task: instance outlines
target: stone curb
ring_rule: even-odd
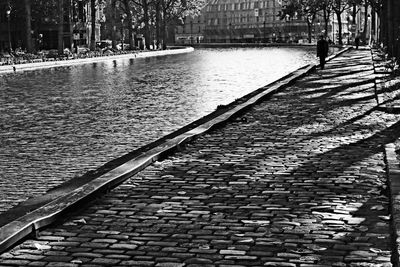
[[[195,48],[191,47],[179,48],[156,51],[150,51],[117,55],[104,56],[88,58],[73,59],[69,60],[52,61],[31,63],[23,64],[19,64],[0,66],[0,75],[10,73],[40,69],[52,68],[57,67],[78,65],[92,63],[108,61],[112,60],[142,58],[159,56],[170,55],[185,53],[193,52]]]
[[[0,228],[0,253],[4,252],[16,243],[22,240],[28,236],[34,234],[40,229],[53,223],[61,219],[66,212],[99,194],[115,187],[156,161],[170,155],[177,150],[183,145],[199,136],[228,122],[232,118],[240,114],[265,98],[288,86],[297,80],[303,77],[315,69],[315,65],[306,65],[280,79],[276,82],[259,89],[264,89],[258,94],[251,97],[246,101],[236,106],[224,113],[216,117],[211,119],[196,127],[173,138],[167,140],[158,146],[151,149],[80,187],[21,217],[5,225]],[[326,59],[330,60],[349,50],[345,49],[338,53]]]
[[[388,179],[388,184],[390,191],[390,197],[391,205],[390,205],[392,217],[392,229],[394,238],[393,241],[394,249],[393,251],[394,255],[392,258],[394,266],[399,266],[400,262],[400,257],[399,259],[400,251],[400,167],[395,150],[395,143],[390,143],[385,145],[385,151],[386,171]]]

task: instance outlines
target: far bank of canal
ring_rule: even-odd
[[[213,111],[219,105],[229,103],[266,84],[302,66],[316,61],[314,47],[286,48],[269,48],[245,48],[199,49],[192,53],[150,58],[124,59],[10,74],[1,77],[0,82],[0,212],[7,210],[27,198],[42,194],[49,189],[73,178],[95,169],[107,162],[155,140]]]

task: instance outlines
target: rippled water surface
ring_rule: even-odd
[[[306,48],[257,48],[235,49],[200,49],[188,54],[129,60],[122,60],[18,73],[0,77],[0,196],[7,194],[7,190],[24,190],[14,201],[45,191],[49,188],[62,182],[96,168],[109,161],[145,144],[149,143],[211,112],[220,104],[226,104],[308,63],[316,63],[314,49]]]

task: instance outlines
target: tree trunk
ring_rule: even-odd
[[[368,17],[368,1],[365,1],[365,7],[364,5],[365,10],[364,15],[364,21],[363,30],[362,39],[365,45],[366,43],[367,34],[368,28],[368,22],[369,24]]]
[[[394,7],[393,6],[393,0],[388,0],[387,11],[387,22],[386,20],[387,26],[387,42],[388,52],[390,56],[393,56],[394,52],[394,39],[395,41],[394,34],[394,19],[392,11]]]
[[[31,1],[29,0],[24,0],[25,9],[26,17],[26,48],[29,53],[33,52],[32,35],[32,31],[31,18],[32,20],[31,11]]]
[[[326,12],[328,11],[325,9],[323,10],[324,24],[325,35],[328,35],[328,31],[329,31],[328,27],[330,15],[330,12]]]
[[[395,52],[394,56],[396,57],[398,62],[399,62],[400,58],[400,43],[399,39],[400,33],[400,18],[399,14],[400,10],[400,3],[397,1],[394,2],[394,7],[393,11],[395,15],[395,34]]]
[[[91,29],[90,46],[90,50],[93,51],[95,50],[96,46],[96,0],[91,0]]]
[[[71,52],[73,53],[73,42],[74,44],[73,35],[73,0],[67,0],[68,2],[68,15],[69,33],[69,43],[70,41],[69,47]]]
[[[58,54],[63,54],[64,46],[63,38],[64,32],[64,5],[63,7],[64,2],[63,0],[59,0],[58,3],[58,12],[59,16],[58,27]]]
[[[145,43],[146,49],[150,50],[150,40],[149,23],[149,17],[148,4],[147,0],[142,0],[143,9],[144,17],[144,31]]]
[[[134,45],[133,35],[132,20],[132,16],[128,0],[124,0],[125,10],[127,15],[128,25],[129,41],[130,49],[133,49]]]
[[[166,12],[165,0],[162,0],[162,15],[161,22],[162,20],[161,26],[162,44],[162,49],[165,50],[167,49],[167,35],[166,18],[167,10]]]
[[[340,12],[336,12],[338,23],[338,41],[339,45],[343,45],[342,36],[342,25],[341,14]]]
[[[307,20],[308,36],[308,42],[311,43],[312,41],[312,23],[309,22],[309,20]]]
[[[111,37],[112,41],[112,48],[115,49],[116,49],[116,33],[117,29],[116,22],[116,0],[112,0],[111,5],[111,9],[112,15],[111,13],[111,18],[110,22],[112,27]]]
[[[162,43],[161,32],[161,22],[162,24],[161,16],[161,12],[160,3],[161,2],[157,1],[155,9],[156,11],[156,44],[158,48],[161,43]]]
[[[376,13],[376,21],[375,34],[377,39],[376,40],[376,44],[380,44],[382,41],[382,33],[381,35],[382,27],[383,17],[382,10],[382,6],[375,6],[374,9]]]
[[[372,37],[371,39],[373,44],[376,41],[377,37],[376,32],[377,34],[376,23],[376,12],[373,8],[371,5],[371,33],[370,33]]]
[[[381,18],[380,29],[380,41],[384,44],[382,45],[387,46],[387,40],[388,42],[387,34],[388,30],[387,23],[388,19],[387,6],[388,6],[387,1],[383,1],[382,6]]]
[[[357,6],[355,3],[352,8],[352,24],[356,24],[357,7]]]

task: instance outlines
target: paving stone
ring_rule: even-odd
[[[54,267],[77,267],[77,264],[72,263],[60,262],[51,262],[49,263],[45,266]]]
[[[265,266],[276,267],[296,267],[296,264],[292,263],[278,262],[267,262],[263,265]]]
[[[163,262],[165,263],[158,263],[154,266],[159,267],[183,267],[186,265],[183,263],[167,262]]]
[[[31,266],[42,267],[48,264],[47,262],[34,261],[30,262],[27,266]]]
[[[119,265],[117,264],[121,261],[119,259],[103,258],[98,258],[94,259],[91,263],[92,263],[104,266],[114,266]]]

